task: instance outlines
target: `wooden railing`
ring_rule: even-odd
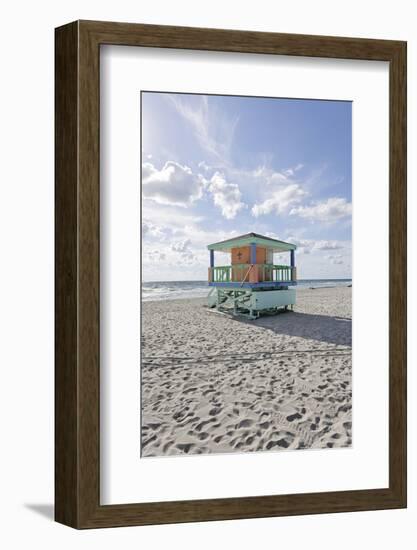
[[[243,282],[241,283],[250,282],[292,282],[296,280],[296,268],[286,265],[262,264],[235,264],[226,266],[217,266],[209,269],[209,282],[220,283]]]
[[[231,266],[219,266],[211,268],[212,278],[212,282],[231,282],[232,268]]]

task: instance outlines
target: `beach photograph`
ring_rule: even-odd
[[[158,92],[141,92],[141,222],[140,385],[138,396],[141,411],[140,440],[141,458],[227,453],[301,451],[319,449],[333,450],[352,446],[352,103],[345,101],[231,96]]]

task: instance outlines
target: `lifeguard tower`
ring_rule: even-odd
[[[208,245],[208,249],[210,253],[210,266],[208,272],[208,285],[212,287],[208,297],[208,303],[209,307],[236,315],[242,315],[250,319],[256,319],[263,313],[274,313],[295,305],[296,299],[295,288],[288,288],[296,285],[295,245],[254,233],[248,233],[235,238]],[[214,251],[230,253],[231,257],[230,265],[215,266],[214,257]],[[273,259],[273,253],[289,252],[289,265],[275,265]]]

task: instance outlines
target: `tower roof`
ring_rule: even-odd
[[[251,232],[251,233],[244,234],[230,239],[207,245],[208,250],[214,250],[226,252],[230,252],[232,248],[233,248],[255,244],[259,245],[275,252],[283,252],[297,249],[296,245]]]

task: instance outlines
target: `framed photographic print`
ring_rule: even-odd
[[[102,22],[78,21],[56,29],[56,520],[76,529],[397,508],[406,507],[406,46],[405,42]]]

